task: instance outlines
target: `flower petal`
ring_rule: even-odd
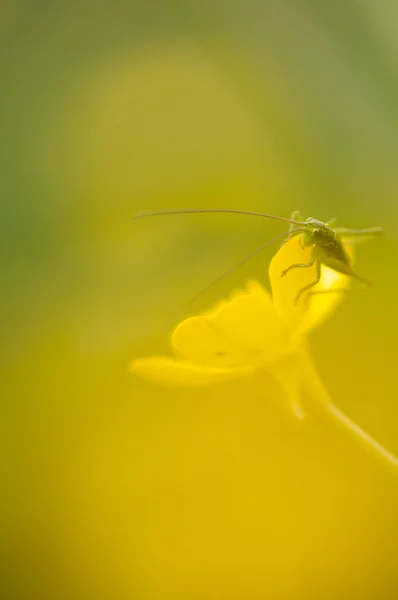
[[[316,292],[323,292],[310,297],[310,303],[296,331],[296,335],[300,335],[317,326],[326,320],[333,312],[344,298],[344,291],[350,287],[352,280],[350,277],[336,272],[325,266],[321,266],[321,280],[312,290]],[[353,262],[354,256],[353,247],[346,244],[344,244],[346,251]],[[333,293],[332,290],[338,290]]]
[[[324,292],[310,296],[304,294],[296,305],[296,298],[302,288],[316,280],[316,266],[293,269],[283,277],[281,275],[283,270],[294,264],[306,263],[310,260],[311,248],[303,247],[300,239],[297,235],[282,246],[271,262],[269,272],[275,307],[286,320],[294,332],[296,338],[305,332],[314,327],[329,316],[343,298],[344,293],[323,293],[332,290],[345,290],[350,284],[350,278],[322,265],[321,270],[321,281],[310,291],[315,292]],[[353,247],[346,243],[344,246],[351,259],[353,259]]]
[[[149,357],[136,360],[130,365],[130,371],[143,377],[150,380],[174,386],[205,386],[232,380],[251,373],[253,370],[246,367],[238,369],[233,368],[227,369],[208,367],[201,365],[196,365],[187,361],[182,361],[174,358],[160,357]]]
[[[232,301],[244,296],[250,295],[262,297],[266,299],[264,300],[270,299],[270,294],[258,281],[254,280],[248,280],[243,289],[237,289],[232,292],[227,299],[223,299],[217,302],[212,306],[204,311],[203,315],[208,317],[209,316],[214,316],[219,313],[220,309],[224,307]]]
[[[254,366],[276,360],[291,351],[291,340],[287,326],[273,305],[271,298],[259,284],[250,283],[248,289],[249,293],[239,295],[230,301],[219,306],[217,311],[212,310],[202,316],[193,317],[181,322],[173,333],[171,342],[177,353],[196,364],[207,365],[215,367],[237,367],[247,365]]]

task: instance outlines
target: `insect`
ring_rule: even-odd
[[[337,272],[353,278],[369,286],[371,282],[357,274],[352,266],[350,258],[344,248],[342,240],[346,238],[351,238],[360,241],[383,233],[383,229],[379,227],[360,229],[333,228],[336,218],[326,222],[310,217],[303,220],[298,210],[293,212],[290,219],[264,213],[231,209],[179,209],[181,210],[146,211],[135,214],[133,218],[138,219],[152,216],[203,213],[227,213],[256,216],[283,221],[290,224],[289,231],[276,236],[259,247],[236,265],[221,275],[208,286],[199,292],[196,297],[192,300],[191,304],[201,296],[204,292],[258,254],[269,245],[285,236],[282,245],[288,241],[293,236],[300,235],[303,247],[312,247],[309,260],[305,263],[292,264],[281,273],[281,277],[285,277],[293,269],[316,266],[316,276],[315,280],[300,290],[296,298],[296,304],[303,294],[327,293],[328,290],[314,292],[310,290],[320,281],[322,264]],[[330,292],[342,291],[334,289]]]

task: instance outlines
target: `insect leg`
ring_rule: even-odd
[[[329,227],[331,227],[337,220],[337,218],[332,218],[325,224]]]
[[[313,266],[318,257],[319,251],[317,246],[314,246],[309,260],[308,263],[299,263],[290,265],[288,268],[283,271],[282,272],[281,277],[283,277],[291,270],[295,268],[307,268]]]
[[[296,297],[295,301],[295,305],[297,304],[299,300],[303,293],[315,286],[320,281],[321,275],[321,263],[318,259],[316,262],[316,280],[302,288]]]
[[[322,290],[313,291],[308,293],[308,296],[321,294],[334,293],[343,293],[355,291],[364,290],[365,288],[362,287],[358,288],[338,288]],[[353,270],[350,276],[358,280],[363,283],[368,287],[372,286],[372,282],[363,278],[357,275]]]
[[[334,288],[336,289],[325,290],[321,290],[313,291],[308,293],[308,296],[321,294],[336,293],[346,293],[356,291],[362,291],[366,288]]]
[[[334,229],[335,233],[336,233],[344,240],[346,244],[351,245],[356,245],[361,243],[366,242],[383,233],[383,229],[376,227],[374,228],[357,230],[343,229],[338,228]]]
[[[372,227],[374,228],[357,229],[339,228],[335,228],[334,231],[339,235],[344,238],[344,237],[367,236],[371,237],[385,233],[381,227]]]
[[[292,220],[303,221],[303,219],[300,213],[300,211],[296,210],[294,210],[290,218]]]
[[[289,228],[287,237],[283,241],[280,246],[280,248],[293,237],[293,230],[296,226],[291,222]],[[290,218],[291,221],[297,221],[302,221],[302,218],[300,214],[300,211],[296,210],[295,212],[294,210]]]

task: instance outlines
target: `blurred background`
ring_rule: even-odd
[[[206,284],[267,239],[284,230],[278,222],[233,215],[184,216],[132,221],[135,210],[187,207],[220,207],[264,211],[287,217],[295,210],[325,220],[337,216],[342,227],[384,226],[387,235],[359,248],[356,269],[375,284],[371,290],[347,296],[332,320],[311,335],[311,350],[321,375],[336,404],[392,452],[398,454],[397,316],[398,212],[398,5],[387,0],[318,2],[314,0],[192,0],[32,2],[4,0],[1,9],[1,161],[2,383],[2,478],[1,527],[4,598],[220,599],[397,598],[398,479],[321,415],[312,414],[306,424],[294,422],[277,387],[267,380],[262,390],[246,381],[199,390],[165,388],[136,378],[127,371],[132,358],[170,353],[168,337],[189,300]],[[255,276],[268,287],[268,265],[275,249],[270,248],[202,298],[195,309],[200,311]]]

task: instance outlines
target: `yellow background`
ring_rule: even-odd
[[[398,454],[397,364],[398,244],[398,93],[396,84],[398,9],[393,2],[235,1],[155,2],[4,2],[1,11],[2,84],[1,96],[2,380],[4,501],[0,510],[6,568],[5,597],[173,599],[324,598],[397,598],[398,479],[326,419],[312,410],[306,423],[295,422],[276,385],[268,379],[221,385],[205,390],[172,390],[143,381],[128,373],[129,361],[140,356],[169,353],[169,335],[190,300],[202,287],[269,238],[283,231],[283,224],[253,217],[222,215],[167,217],[133,221],[135,210],[187,207],[238,208],[289,216],[293,210],[324,220],[337,216],[342,227],[384,226],[386,235],[358,249],[357,271],[374,282],[374,288],[349,294],[331,320],[311,336],[311,350],[326,385],[337,405],[392,452]],[[270,248],[201,299],[194,310],[202,310],[253,276],[268,286],[268,265],[275,249]]]

